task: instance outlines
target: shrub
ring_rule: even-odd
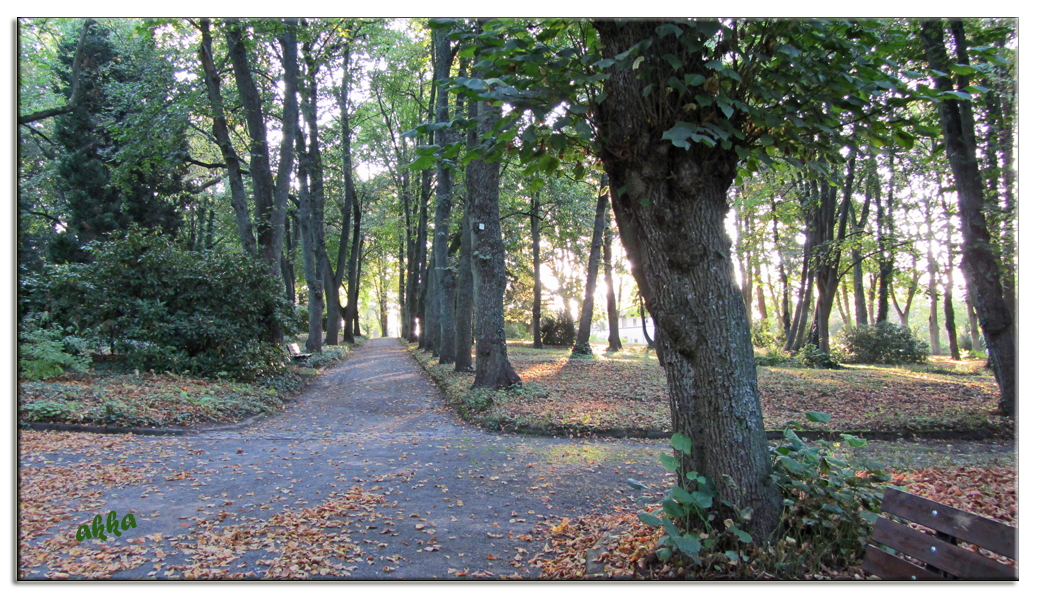
[[[547,345],[552,345],[570,347],[574,344],[576,335],[575,324],[572,318],[567,311],[563,309],[558,311],[554,316],[544,316],[541,321],[541,330],[542,342]]]
[[[762,322],[753,322],[751,326],[751,336],[754,347],[767,348],[773,348],[777,346],[777,338],[771,331],[769,327]]]
[[[826,569],[841,569],[861,561],[874,523],[880,511],[884,488],[890,477],[880,465],[866,461],[853,463],[852,450],[866,445],[866,440],[847,434],[840,434],[841,439],[851,450],[850,461],[835,457],[839,445],[822,439],[810,444],[803,441],[793,430],[799,426],[793,422],[786,426],[783,440],[773,451],[774,458],[773,479],[783,492],[785,508],[776,541],[768,548],[766,560],[769,572],[784,578],[799,577]],[[829,422],[830,415],[818,412],[807,412],[807,419],[816,422]]]
[[[226,254],[212,251],[194,252],[178,249],[167,239],[133,230],[125,239],[89,245],[94,263],[51,266],[43,277],[47,280],[44,294],[37,293],[44,305],[35,308],[49,310],[56,322],[75,325],[84,337],[125,357],[128,368],[247,379],[270,375],[284,369],[283,349],[276,343],[277,333],[289,330],[292,315],[279,283],[257,259],[240,254]]]
[[[30,380],[38,380],[59,375],[68,369],[84,372],[88,370],[91,360],[82,352],[82,340],[76,337],[66,336],[63,328],[56,325],[47,326],[49,319],[43,315],[29,315],[22,322],[19,333],[19,375]]]
[[[807,344],[800,350],[799,357],[804,366],[811,368],[828,369],[838,369],[839,365],[837,359],[830,354],[825,352],[813,344]]]
[[[767,348],[762,352],[754,354],[757,366],[779,366],[798,365],[796,359],[782,349],[772,348]]]
[[[665,529],[654,556],[662,562],[677,557],[694,563],[685,572],[688,577],[749,579],[750,568],[784,579],[804,578],[859,563],[879,512],[885,484],[891,479],[880,466],[866,462],[853,463],[835,457],[839,445],[823,440],[808,445],[795,433],[796,423],[788,423],[782,442],[772,450],[773,464],[772,478],[781,491],[785,508],[778,529],[766,545],[757,545],[743,528],[752,515],[750,510],[717,499],[716,484],[710,477],[694,472],[685,473],[690,491],[675,485],[669,490],[659,509],[637,514],[643,523]],[[671,447],[686,454],[691,448],[690,438],[678,433],[671,438]],[[679,462],[674,456],[663,453],[660,457],[665,469],[678,473]],[[852,449],[864,446],[866,440],[843,433],[840,438]],[[808,411],[806,419],[817,422],[830,420],[830,415]],[[647,489],[646,485],[629,479],[628,484],[636,489]]]
[[[886,322],[881,322],[873,326],[864,326],[846,329],[844,333],[844,343],[847,355],[846,361],[852,363],[889,364],[916,363],[926,362],[930,352],[928,344],[916,338],[908,327]]]

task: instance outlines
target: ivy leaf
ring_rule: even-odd
[[[804,414],[809,422],[819,422],[826,423],[831,420],[831,415],[826,413],[815,411],[809,411]]]
[[[700,127],[683,121],[678,121],[674,126],[663,133],[662,140],[670,140],[674,146],[682,148],[686,150],[691,148],[688,138],[700,131]]]
[[[681,433],[674,433],[671,438],[670,443],[673,448],[686,454],[690,454],[692,445],[691,439],[687,436]]]

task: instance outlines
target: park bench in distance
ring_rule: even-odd
[[[287,345],[287,348],[290,353],[292,361],[300,361],[305,359],[311,357],[312,354],[307,353],[307,354],[300,353],[299,347],[297,343],[292,343]]]
[[[887,486],[881,509],[890,514],[935,530],[935,535],[920,531],[885,517],[879,517],[868,547],[862,568],[884,580],[1018,580],[1018,569],[957,545],[959,541],[977,546],[1012,559],[1016,559],[1016,528],[908,493]],[[886,550],[879,546],[884,546],[922,562],[925,566],[920,566]]]

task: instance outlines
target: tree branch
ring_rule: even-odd
[[[38,111],[27,115],[18,116],[18,125],[24,125],[55,116],[72,112],[81,101],[84,93],[81,83],[81,66],[86,38],[90,28],[94,23],[94,19],[85,19],[82,32],[73,60],[72,85],[69,102],[65,106]]]

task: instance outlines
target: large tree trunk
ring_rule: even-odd
[[[543,349],[541,327],[542,285],[541,276],[541,270],[539,208],[540,193],[538,189],[533,195],[530,215],[534,281],[532,315],[532,323],[533,345],[535,349]]]
[[[590,332],[593,316],[594,300],[604,225],[604,217],[608,204],[608,182],[607,177],[603,175],[600,182],[599,196],[596,207],[591,250],[588,265],[587,277],[576,342],[572,352],[572,356],[592,356],[592,351],[589,344]]]
[[[449,227],[453,188],[451,167],[443,159],[437,162],[436,206],[433,245],[433,251],[436,268],[435,278],[439,284],[431,291],[436,295],[439,325],[438,350],[440,364],[452,364],[455,360],[455,328],[454,277],[448,258]],[[444,29],[434,29],[433,36],[435,73],[433,79],[437,81],[449,77],[452,58],[448,31]],[[436,122],[445,122],[449,120],[449,98],[445,87],[436,91]],[[444,148],[448,142],[448,132],[445,128],[435,131],[435,142]]]
[[[613,239],[611,225],[606,225],[604,234],[603,257],[605,264],[606,302],[607,316],[609,328],[608,343],[608,351],[612,352],[622,350],[622,345],[619,333],[619,322],[616,297],[614,290],[612,272],[612,255],[611,248]]]
[[[458,262],[458,268],[455,317],[456,328],[455,347],[455,372],[469,372],[473,371],[472,360],[472,351],[473,337],[472,324],[474,300],[473,294],[472,265],[471,254],[472,248],[471,227],[469,217],[470,209],[467,205],[470,194],[467,190],[472,188],[467,187],[464,214],[461,227],[461,244]],[[466,174],[466,186],[468,180]]]
[[[474,387],[499,389],[522,383],[508,358],[504,325],[504,308],[503,301],[506,284],[503,241],[500,224],[499,199],[499,164],[473,159],[469,173],[471,180],[469,190],[470,228],[466,233],[471,236],[472,267],[475,304],[475,324],[476,358]],[[480,100],[477,110],[480,136],[490,131],[500,116],[500,109]]]
[[[999,406],[1001,413],[1017,418],[1016,391],[1016,360],[1015,325],[1004,297],[1000,278],[1001,264],[992,250],[990,235],[983,213],[984,200],[982,183],[976,159],[975,134],[966,124],[973,126],[971,103],[947,99],[938,103],[946,148],[958,194],[964,241],[962,254],[962,267],[969,289],[973,292],[975,307],[987,344],[992,366],[1001,391]],[[930,66],[936,71],[949,72],[949,63],[943,39],[943,24],[939,21],[924,21],[921,34]],[[941,76],[936,78],[936,86],[939,91],[951,91],[950,79]]]
[[[751,533],[758,542],[764,542],[778,525],[782,508],[781,492],[770,477],[771,465],[757,384],[755,360],[743,302],[733,275],[730,240],[725,231],[725,218],[729,208],[726,197],[739,161],[736,152],[697,144],[684,151],[661,137],[674,122],[656,119],[653,108],[642,109],[644,84],[633,71],[615,69],[603,84],[607,97],[595,111],[596,126],[608,145],[601,156],[611,184],[623,193],[614,194],[614,209],[621,238],[632,266],[632,271],[657,326],[657,354],[667,376],[673,430],[691,438],[691,452],[682,456],[678,481],[690,487],[683,472],[696,471],[715,479],[719,500],[752,510]],[[616,56],[654,34],[655,22],[595,21],[605,56]],[[648,61],[661,60],[664,54],[687,55],[675,37],[654,38]],[[608,150],[622,147],[622,154]]]

